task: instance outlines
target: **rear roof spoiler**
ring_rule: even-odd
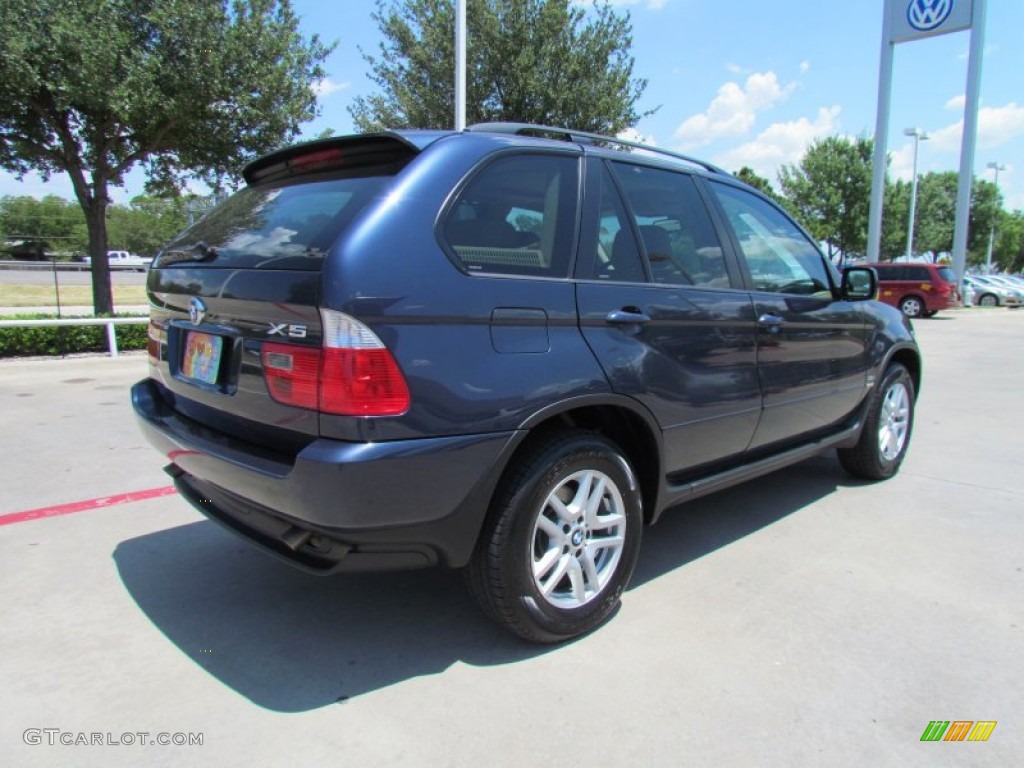
[[[416,135],[412,132],[407,136],[392,132],[379,133],[321,139],[290,146],[263,156],[244,166],[242,173],[246,183],[250,186],[291,176],[315,172],[337,170],[350,170],[406,162],[419,153],[427,144],[444,134]]]

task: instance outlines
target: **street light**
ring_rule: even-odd
[[[992,253],[997,215],[993,219],[987,248],[986,261],[986,274],[991,273]],[[1006,170],[1007,166],[996,162],[989,162],[986,167],[995,171],[994,183],[996,190],[996,195],[997,201],[999,192],[998,181],[1000,171]]]
[[[908,227],[906,257],[908,261],[912,259],[913,238],[916,208],[916,203],[918,179],[917,169],[919,142],[930,138],[928,134],[924,131],[915,127],[904,130],[904,134],[914,138],[913,168],[913,173],[909,214]]]

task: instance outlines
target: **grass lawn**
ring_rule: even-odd
[[[0,284],[0,307],[56,307],[55,293],[53,285],[9,284]],[[135,305],[143,305],[148,303],[145,286],[141,285],[113,285],[115,310],[120,306]],[[60,302],[62,306],[92,306],[92,288],[88,285],[60,286]]]

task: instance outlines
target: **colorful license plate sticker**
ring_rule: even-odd
[[[189,331],[187,338],[182,370],[186,377],[208,384],[216,384],[222,355],[223,339],[218,336],[195,331]]]

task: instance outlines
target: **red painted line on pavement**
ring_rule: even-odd
[[[132,502],[145,500],[173,494],[177,491],[174,486],[162,487],[81,501],[0,515],[0,526],[12,524],[31,520],[64,515]]]

